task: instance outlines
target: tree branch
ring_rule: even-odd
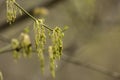
[[[118,72],[112,72],[104,68],[97,65],[90,64],[81,62],[80,61],[72,60],[69,59],[69,61],[66,57],[67,56],[68,58],[69,56],[68,55],[64,55],[62,56],[66,56],[62,58],[62,60],[66,62],[71,63],[78,66],[82,66],[89,69],[96,71],[109,76],[113,78],[120,79],[120,73]],[[1,50],[0,48],[0,54],[6,53],[7,52],[12,51],[15,49],[10,49],[11,47],[11,45],[7,45],[7,46],[2,48]],[[32,51],[35,52],[35,50]]]
[[[64,61],[75,65],[80,66],[93,70],[101,73],[111,77],[113,78],[120,79],[120,73],[118,72],[113,72],[106,69],[105,68],[98,65],[96,65],[88,63],[84,63],[80,61],[68,59],[64,57],[64,58],[61,59]],[[65,55],[63,56],[68,56],[66,55]],[[72,56],[72,58],[73,58],[73,57]]]
[[[33,20],[36,21],[37,19],[29,13],[16,2],[13,3],[20,9]],[[50,31],[54,31],[46,25],[44,24],[40,24],[42,25],[46,28],[50,30]]]
[[[63,2],[68,0],[50,0],[42,4],[37,5],[37,6],[42,7],[51,8],[58,4],[58,3]],[[21,16],[20,15],[12,25],[19,23],[19,22],[28,18],[30,18],[28,16],[24,15]],[[9,25],[9,23],[8,23],[5,21],[4,20],[3,24],[0,25],[0,31],[7,29]],[[33,14],[32,13],[34,9],[36,6],[34,6],[34,7],[28,10],[27,9],[28,13],[30,13],[32,16]]]

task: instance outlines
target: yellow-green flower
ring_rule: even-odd
[[[46,41],[45,29],[43,25],[42,27],[43,21],[42,19],[39,19],[34,22],[34,27],[35,39],[35,43],[37,52],[40,62],[40,64],[42,72],[44,72],[44,58],[43,51],[44,53],[44,48]]]
[[[12,39],[11,44],[13,51],[13,56],[15,59],[19,59],[20,57],[20,52],[19,54],[20,50],[20,45],[18,40],[16,39]]]
[[[21,15],[22,13],[21,9],[20,9],[14,4],[15,0],[6,0],[7,13],[6,17],[7,15],[7,22],[11,24],[11,23],[15,21],[18,10]]]
[[[63,30],[58,27],[56,27],[53,31],[51,35],[49,34],[51,36],[52,40],[52,46],[49,46],[48,50],[49,50],[50,66],[50,70],[53,77],[55,77],[55,66],[56,64],[55,63],[58,58],[59,60],[62,54],[63,47],[63,43],[62,39],[64,35],[63,31],[61,31]]]
[[[12,21],[13,23],[16,17],[16,10],[17,8],[14,4],[15,0],[8,0],[6,1],[7,11],[7,22],[9,22],[11,24]]]
[[[52,46],[49,46],[48,50],[49,54],[50,64],[50,71],[53,77],[55,77],[55,59],[53,57],[53,53]]]
[[[53,31],[52,35],[51,36],[52,40],[52,44],[53,48],[52,46],[53,51],[53,55],[54,59],[60,59],[61,55],[62,55],[63,45],[63,40],[62,40],[64,35],[63,31],[61,31],[63,30],[58,27],[56,27]]]
[[[24,57],[29,56],[30,56],[31,50],[32,52],[31,41],[29,35],[26,33],[21,33],[20,38],[20,46],[21,46]]]

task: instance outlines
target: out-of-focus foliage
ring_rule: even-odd
[[[0,80],[3,80],[3,75],[1,71],[0,74]]]
[[[12,45],[13,51],[13,55],[15,59],[19,59],[21,54],[20,55],[20,51],[19,47],[20,49],[20,44],[18,40],[16,39],[12,39],[11,43]]]
[[[95,5],[96,1],[97,0],[77,0],[73,1],[70,1],[74,3],[72,4],[76,7],[74,7],[77,12],[78,10],[79,15],[78,15],[81,19],[81,20],[85,21],[89,21],[87,20],[90,19],[89,22],[92,18],[93,20],[94,12],[95,14],[95,9],[96,3]]]
[[[31,43],[30,36],[26,33],[21,33],[20,36],[20,47],[23,48],[22,51],[24,57],[29,56],[30,56],[30,55],[32,51]]]
[[[36,16],[41,17],[46,16],[50,13],[49,12],[46,8],[42,7],[37,7],[33,10],[33,14]]]

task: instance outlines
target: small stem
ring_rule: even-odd
[[[0,54],[1,54],[10,48],[11,48],[11,45],[10,44],[0,49]]]
[[[16,2],[13,3],[20,9],[33,20],[35,21],[38,20],[24,9]],[[54,31],[46,25],[44,24],[42,24],[45,28],[51,30],[49,31]]]
[[[48,25],[42,24],[45,28],[51,30],[49,31],[53,31],[54,30],[48,27],[46,26]]]
[[[36,18],[34,17],[24,9],[16,2],[13,3],[26,14],[32,19],[35,21],[36,21]]]

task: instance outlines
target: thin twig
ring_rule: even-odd
[[[36,18],[34,17],[30,14],[24,9],[16,2],[13,3],[26,14],[32,19],[35,21],[36,21]]]
[[[64,58],[67,57],[69,55],[64,55],[65,57],[61,59],[63,60],[63,61],[74,64],[75,65],[80,66],[93,70],[101,73],[109,76],[113,78],[120,79],[120,73],[118,72],[112,71],[114,72],[107,70],[109,69],[105,69],[105,68],[98,65],[87,63],[82,62],[77,60],[71,60]]]
[[[11,44],[10,44],[6,46],[1,48],[0,50],[0,54],[3,54],[4,52],[11,51],[13,50],[9,48],[11,48]],[[11,50],[9,50],[9,49],[10,49]]]
[[[33,20],[36,21],[37,19],[29,13],[16,2],[13,3],[20,9]],[[54,31],[46,25],[44,24],[40,24],[42,25],[47,29],[49,29],[50,31]]]
[[[48,27],[46,26],[48,25],[42,24],[43,26],[51,31],[52,31],[54,30]]]
[[[89,69],[94,70],[101,73],[109,76],[117,79],[120,79],[120,73],[118,72],[112,72],[104,68],[97,65],[85,63],[79,61],[69,60],[65,58],[67,57],[63,57],[62,60],[67,62],[70,63],[71,63],[78,66],[82,66]],[[4,47],[0,50],[0,54],[1,54],[12,51],[15,49],[10,49],[11,45],[7,45],[9,46]],[[34,49],[33,52],[36,52]],[[65,56],[69,56],[67,55],[62,55]]]

